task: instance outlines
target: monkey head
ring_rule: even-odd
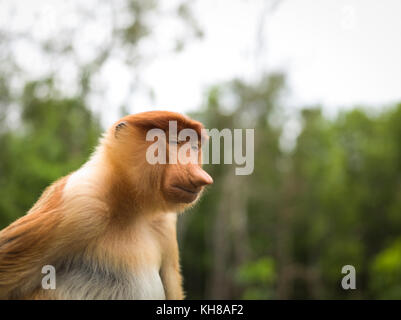
[[[117,187],[129,190],[129,194],[135,197],[137,203],[143,207],[152,207],[153,212],[156,206],[163,210],[174,210],[181,211],[195,202],[200,196],[205,186],[214,182],[208,173],[202,169],[202,153],[201,149],[202,143],[208,138],[204,133],[202,124],[178,113],[163,111],[151,111],[127,116],[121,119],[111,127],[106,138],[106,149],[116,174],[121,179]]]

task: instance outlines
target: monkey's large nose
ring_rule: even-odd
[[[193,185],[197,187],[200,187],[214,183],[212,178],[208,173],[198,166],[193,166],[191,169],[191,175],[190,179]]]

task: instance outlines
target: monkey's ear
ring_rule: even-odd
[[[119,123],[115,126],[115,130],[114,134],[117,139],[117,137],[119,132],[124,129],[127,125],[127,122],[124,121]]]

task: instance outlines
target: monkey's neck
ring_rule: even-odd
[[[98,147],[96,151],[86,163],[69,177],[65,190],[72,197],[78,194],[94,201],[92,205],[97,206],[102,203],[102,207],[107,207],[107,214],[111,217],[110,221],[114,221],[119,224],[126,225],[138,218],[145,215],[162,213],[163,209],[154,207],[154,201],[144,202],[147,200],[141,189],[136,186],[136,181],[129,181],[127,173],[110,161],[105,152],[104,148]],[[90,204],[90,201],[84,205]]]

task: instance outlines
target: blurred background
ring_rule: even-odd
[[[255,128],[255,170],[251,176],[235,176],[234,165],[209,165],[206,169],[216,181],[197,206],[179,218],[179,238],[186,292],[189,299],[371,299],[401,298],[401,21],[401,3],[397,0],[329,0],[325,1],[299,0],[178,0],[48,1],[2,0],[0,4],[0,221],[1,229],[27,212],[47,185],[83,164],[93,150],[101,132],[119,117],[129,113],[159,109],[185,113],[204,123],[207,128]],[[342,290],[343,265],[353,265],[356,270],[356,290]]]

